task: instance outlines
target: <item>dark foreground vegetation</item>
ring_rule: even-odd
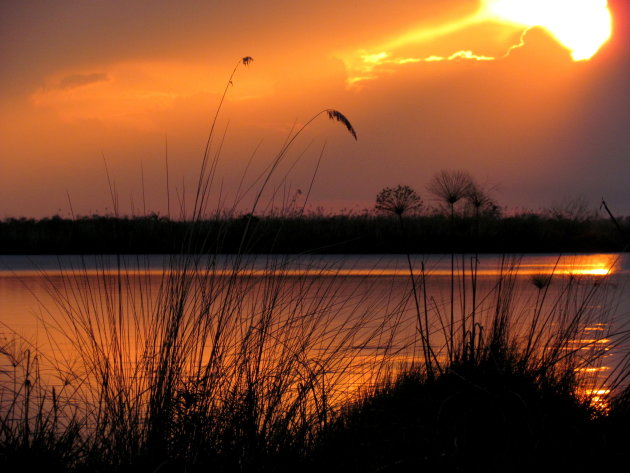
[[[630,456],[625,446],[630,439],[628,405],[621,400],[608,414],[602,415],[575,395],[576,387],[571,380],[563,378],[571,373],[542,373],[520,367],[517,352],[510,355],[501,350],[487,352],[480,360],[455,362],[442,374],[432,379],[415,372],[408,372],[346,409],[322,434],[311,458],[316,471],[370,471],[493,472],[570,471],[585,472],[628,464]]]
[[[587,219],[581,220],[528,214],[511,217],[456,217],[453,222],[447,215],[405,217],[403,240],[396,216],[377,215],[280,217],[260,217],[250,216],[194,221],[176,221],[155,215],[147,217],[121,218],[95,216],[75,219],[49,218],[39,220],[25,219],[7,219],[0,222],[0,254],[133,254],[142,253],[170,254],[182,251],[182,245],[193,226],[211,241],[221,241],[221,252],[230,253],[242,252],[241,239],[246,227],[257,235],[249,241],[246,251],[252,253],[326,253],[347,254],[370,253],[449,253],[453,251],[460,253],[593,252],[616,252],[623,249],[626,242],[610,219]],[[630,220],[620,217],[618,221],[624,233],[630,235]]]
[[[574,346],[580,327],[589,321],[587,306],[594,302],[590,295],[573,310],[552,314],[542,310],[538,316],[557,325],[551,333],[532,325],[518,327],[509,288],[496,293],[495,314],[477,324],[478,332],[446,339],[446,352],[435,353],[424,344],[430,336],[419,322],[420,346],[428,357],[402,367],[387,361],[393,345],[380,351],[371,369],[385,373],[356,392],[339,397],[341,378],[350,367],[347,350],[359,343],[367,345],[374,335],[360,336],[361,326],[346,322],[327,344],[327,352],[311,353],[322,333],[316,328],[329,323],[326,304],[320,300],[308,309],[297,310],[308,301],[294,295],[296,305],[287,316],[277,278],[271,271],[262,297],[268,301],[244,317],[234,311],[245,294],[233,285],[236,297],[213,308],[203,295],[196,313],[175,304],[186,300],[182,287],[171,294],[147,321],[138,313],[125,325],[115,308],[90,317],[69,307],[65,327],[82,364],[71,371],[57,364],[55,373],[60,381],[52,386],[45,382],[44,354],[5,343],[0,353],[12,366],[1,375],[0,462],[5,471],[89,472],[282,472],[286,471],[441,472],[590,472],[630,463],[630,391],[622,385],[629,368],[620,364],[610,382],[615,395],[598,398],[584,393],[584,367],[597,367],[604,354],[587,343]],[[142,342],[140,357],[121,341],[130,337]],[[572,300],[558,298],[549,305],[551,311]],[[456,333],[470,322],[460,320]],[[90,291],[89,298],[100,300],[100,295]],[[142,323],[143,335],[132,332]],[[388,330],[382,324],[379,335]]]

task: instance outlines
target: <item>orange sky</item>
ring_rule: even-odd
[[[70,202],[75,215],[112,212],[103,155],[117,192],[120,214],[167,213],[164,139],[168,138],[171,216],[179,215],[183,204],[189,209],[208,129],[227,79],[239,57],[253,56],[254,63],[238,69],[218,122],[216,137],[225,134],[210,204],[231,203],[241,180],[245,190],[278,152],[290,131],[324,108],[337,108],[349,118],[360,136],[357,142],[339,125],[320,118],[295,142],[268,188],[277,190],[275,205],[308,188],[323,145],[327,146],[311,192],[311,205],[359,210],[371,205],[382,186],[411,185],[430,203],[424,184],[441,168],[463,168],[485,183],[498,187],[495,198],[510,209],[540,207],[582,196],[596,208],[604,196],[615,211],[630,214],[630,185],[628,128],[630,121],[628,30],[630,11],[624,0],[608,1],[614,24],[611,39],[588,61],[572,61],[571,52],[546,30],[479,17],[481,0],[409,1],[188,1],[174,2],[147,0],[121,3],[102,0],[0,2],[0,217],[70,215]],[[567,10],[566,20],[583,27],[576,15]]]

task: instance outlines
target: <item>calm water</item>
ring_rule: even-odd
[[[235,257],[226,256],[201,263],[191,290],[193,294],[212,294],[212,304],[222,311],[227,307],[239,318],[245,313],[257,318],[273,307],[277,317],[301,317],[318,321],[319,340],[313,347],[324,351],[330,346],[335,329],[353,324],[361,329],[355,345],[346,342],[346,348],[357,347],[356,359],[373,359],[385,353],[405,359],[417,355],[417,315],[406,256],[388,255],[348,256],[269,256],[249,257],[239,262],[238,277],[228,284],[234,274]],[[499,282],[505,285],[506,275],[514,275],[510,302],[516,327],[527,327],[535,311],[575,313],[582,310],[585,314],[581,321],[582,339],[575,342],[601,347],[614,343],[614,337],[630,320],[630,260],[623,254],[589,254],[585,255],[528,255],[517,259],[485,254],[476,262],[472,256],[458,256],[452,263],[450,255],[413,256],[412,263],[418,285],[419,303],[428,313],[433,346],[442,351],[452,309],[456,322],[464,313],[469,320],[474,311],[477,323],[486,324],[496,311]],[[171,257],[138,255],[125,257],[5,256],[0,257],[0,346],[30,348],[71,358],[73,341],[71,331],[64,332],[68,314],[77,311],[90,314],[115,313],[124,317],[151,318],[165,302],[165,268],[174,268]],[[615,363],[615,350],[604,358],[603,365],[583,368],[605,372]],[[547,331],[552,334],[557,322],[551,319],[545,321]],[[193,301],[185,310],[200,310]],[[175,263],[175,270],[183,269]]]

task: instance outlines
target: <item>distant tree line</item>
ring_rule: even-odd
[[[432,177],[425,189],[436,205],[428,208],[418,192],[407,184],[383,188],[376,196],[374,208],[361,213],[329,214],[322,212],[306,213],[291,206],[262,215],[219,216],[191,221],[174,220],[154,214],[138,217],[91,216],[68,219],[57,216],[42,219],[10,218],[0,221],[0,254],[107,254],[115,253],[170,254],[186,252],[234,253],[238,252],[261,253],[444,253],[609,252],[626,251],[630,233],[630,218],[601,217],[580,199],[566,201],[541,212],[526,212],[511,216],[504,215],[492,193],[493,187],[479,184],[469,173],[459,170],[442,170]]]
[[[609,220],[604,218],[580,220],[529,213],[506,217],[490,215],[473,216],[426,215],[405,217],[403,242],[399,226],[391,215],[374,214],[289,217],[245,217],[205,220],[193,223],[176,221],[157,216],[132,218],[88,217],[71,220],[57,217],[42,219],[7,219],[0,222],[0,254],[96,254],[119,253],[169,253],[192,252],[233,253],[239,251],[254,253],[406,253],[448,253],[452,251],[473,253],[570,252],[608,252],[625,251],[626,240]],[[619,222],[625,234],[630,234],[630,219],[620,217]],[[191,242],[212,242],[211,248]]]

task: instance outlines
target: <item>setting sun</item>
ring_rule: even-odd
[[[477,8],[462,16],[456,15],[441,22],[427,23],[396,34],[387,40],[368,49],[364,48],[339,55],[346,67],[348,74],[347,85],[352,86],[364,81],[374,79],[397,68],[411,63],[463,61],[496,61],[509,57],[513,51],[527,46],[528,41],[525,35],[531,28],[539,28],[547,32],[559,46],[567,50],[573,61],[583,61],[591,59],[612,36],[612,16],[607,0],[479,0]]]
[[[485,0],[485,12],[499,21],[504,21],[530,27],[538,26],[545,29],[570,51],[573,59],[577,61],[590,59],[610,37],[612,32],[612,19],[606,0]]]

